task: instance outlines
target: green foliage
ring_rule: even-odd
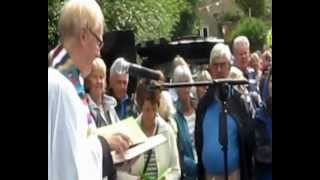
[[[266,0],[266,15],[265,13],[266,17],[271,18],[272,18],[272,0]]]
[[[240,14],[238,14],[234,12],[226,12],[225,14],[224,12],[223,19],[222,17],[223,21],[233,21],[231,22],[239,21],[241,17]]]
[[[269,30],[267,35],[266,40],[268,47],[272,48],[272,30],[273,29]]]
[[[196,32],[198,26],[197,22],[199,22],[198,18],[196,15],[195,11],[198,0],[100,0],[99,3],[105,17],[105,21],[108,31],[121,30],[132,30],[135,34],[136,42],[145,41],[162,37],[169,39],[173,36],[191,34],[192,32]],[[63,0],[48,0],[48,46],[55,46],[58,42],[58,34],[57,27],[60,9],[62,8]]]
[[[200,0],[189,0],[185,1],[185,8],[180,14],[180,20],[176,25],[173,30],[173,36],[176,37],[188,35],[195,34],[197,33],[200,27],[200,19],[196,12],[196,8],[199,1]]]
[[[236,2],[243,11],[248,15],[249,9],[250,7],[251,11],[251,16],[256,17],[261,17],[265,15],[266,11],[266,0],[236,0]]]
[[[59,17],[59,12],[63,5],[63,1],[59,0],[48,0],[48,50],[54,46],[58,43],[58,32],[57,28]]]
[[[237,26],[233,31],[229,40],[233,39],[238,36],[241,35],[247,36],[250,42],[250,47],[251,51],[260,50],[262,49],[266,39],[267,31],[267,27],[263,21],[259,19],[255,18],[251,18],[247,17],[248,18],[243,18]]]
[[[182,0],[115,0],[104,0],[102,2],[103,12],[105,16],[106,20],[107,27],[111,30],[133,30],[135,34],[137,41],[144,41],[153,39],[161,37],[170,38],[172,35],[172,30],[175,24],[179,23],[180,17],[180,12],[186,8],[186,3]]]

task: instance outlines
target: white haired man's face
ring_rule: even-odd
[[[243,71],[249,66],[250,60],[250,54],[249,47],[244,45],[241,45],[237,46],[234,50],[234,54],[236,61],[237,64],[242,71]]]
[[[209,69],[210,75],[211,75],[213,79],[226,78],[228,77],[230,70],[230,64],[228,60],[224,57],[219,57],[221,58],[217,58],[213,64],[209,65]]]
[[[114,97],[118,100],[120,100],[127,95],[127,90],[129,77],[128,74],[115,74],[110,76],[110,85],[112,89]]]

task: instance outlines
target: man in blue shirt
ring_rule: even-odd
[[[122,120],[130,116],[137,117],[137,111],[136,106],[134,103],[133,99],[128,96],[127,91],[129,80],[129,75],[127,69],[122,67],[121,63],[113,63],[110,69],[110,89],[108,93],[109,95],[114,97],[117,101],[117,105],[115,109],[120,120]],[[121,58],[121,59],[125,60],[126,59]],[[119,58],[115,60],[117,61],[118,60]]]
[[[219,89],[217,86],[210,86],[207,92],[200,101],[197,109],[195,131],[195,140],[198,159],[198,179],[213,179],[217,180],[224,179],[224,155],[222,150],[222,146],[219,142],[219,116],[222,109],[222,104],[218,95]],[[242,94],[234,89],[231,89],[232,95],[227,101],[227,108],[228,112],[227,116],[228,148],[227,154],[228,158],[227,162],[228,166],[228,180],[247,180],[252,178],[253,174],[252,161],[253,127],[253,123],[250,112],[247,108],[246,103],[242,98]],[[223,44],[216,44],[212,50],[210,56],[210,60],[209,71],[213,79],[226,78],[229,76],[231,65],[231,53],[229,47]]]

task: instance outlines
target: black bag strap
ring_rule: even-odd
[[[146,171],[151,157],[152,149],[148,151],[147,159],[145,165],[144,164],[143,175],[144,175]],[[159,127],[159,126],[158,122],[157,125],[155,135],[157,135]]]

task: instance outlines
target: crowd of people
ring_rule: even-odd
[[[100,57],[100,51],[104,43],[102,38],[105,27],[103,13],[95,0],[69,0],[64,5],[61,11],[58,28],[61,42],[57,47],[50,52],[48,60],[48,180],[94,180],[107,179],[111,180],[150,179],[157,179],[161,176],[167,180],[220,180],[224,179],[226,171],[229,180],[272,180],[272,54],[271,49],[250,53],[250,41],[244,36],[239,36],[234,39],[231,52],[229,46],[223,43],[218,43],[212,48],[207,69],[200,71],[193,75],[189,66],[181,56],[175,57],[170,83],[192,83],[196,81],[209,81],[222,78],[237,79],[247,79],[249,84],[230,86],[223,84],[214,84],[206,86],[194,86],[174,88],[169,90],[149,87],[158,87],[164,79],[156,80],[144,78],[138,80],[134,95],[128,95],[127,90],[130,73],[114,63],[109,69]],[[166,138],[166,142],[146,152],[135,158],[119,164],[113,164],[112,151],[123,155],[132,144],[130,137],[126,133],[98,134],[96,130],[101,127],[115,124],[129,117],[134,117],[145,136],[150,137],[161,134]],[[221,139],[221,121],[223,117],[226,123],[227,135],[227,149],[223,150]],[[225,158],[224,150],[228,158]]]

